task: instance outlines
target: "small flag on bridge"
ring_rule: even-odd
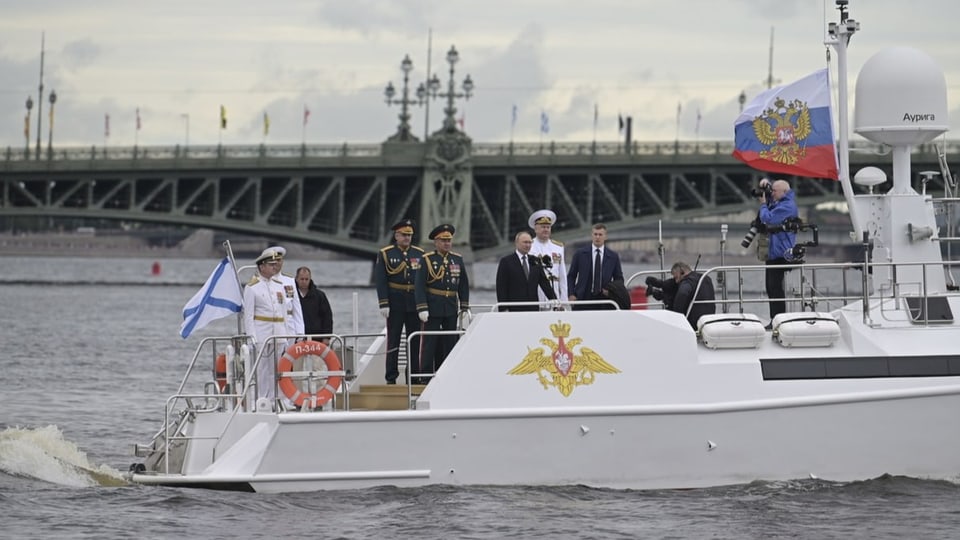
[[[227,115],[225,107],[222,104],[220,107],[220,128],[222,129],[226,129],[227,125]]]

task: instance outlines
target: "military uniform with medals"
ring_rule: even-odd
[[[284,284],[275,276],[267,278],[258,273],[247,284],[243,292],[243,313],[244,331],[254,337],[257,355],[262,350],[263,354],[257,369],[257,397],[275,398],[276,394],[276,361],[288,344],[286,339],[270,340],[274,336],[289,335],[289,326],[294,303],[299,304],[299,298],[287,296]],[[277,261],[280,257],[275,251],[268,249],[257,260],[258,266],[267,261]]]
[[[445,253],[435,250],[425,254],[422,267],[417,273],[415,291],[418,312],[428,314],[425,324],[425,330],[457,330],[457,319],[459,314],[469,311],[469,281],[464,260],[460,254],[450,251]],[[439,369],[447,355],[459,339],[458,335],[425,336],[421,360],[421,367],[425,373],[432,373]],[[430,233],[429,238],[451,240],[455,230],[452,225],[446,224],[437,227]]]
[[[291,313],[288,314],[287,331],[287,335],[300,335],[305,334],[305,329],[302,308],[299,301],[291,302]],[[290,298],[297,298],[297,287],[295,278],[281,272],[274,277],[284,285],[284,292]],[[286,253],[285,248],[278,246],[274,246],[267,249],[272,250],[279,254],[282,270],[282,263]]]
[[[540,259],[545,272],[558,299],[565,302],[568,298],[568,290],[565,258],[564,253],[565,249],[563,243],[550,238],[543,242],[536,234],[533,239],[533,243],[529,254]],[[556,221],[556,214],[550,210],[545,209],[534,212],[527,221],[530,228],[536,230],[536,225],[553,225]],[[541,304],[541,309],[547,309],[549,299],[542,290],[538,289],[538,297]],[[541,261],[545,255],[550,259],[550,268]]]
[[[421,322],[418,318],[414,290],[416,274],[421,265],[424,252],[422,248],[411,244],[406,250],[395,243],[382,248],[378,254],[374,272],[380,310],[388,309],[387,322],[387,352],[385,362],[385,379],[388,384],[395,384],[399,374],[398,364],[400,347],[405,347],[407,343],[400,343],[404,328],[407,336],[421,330]],[[414,338],[410,343],[408,358],[408,371],[420,372],[419,355],[420,349],[419,338]],[[396,233],[413,235],[414,230],[412,220],[407,219],[395,224],[392,230]]]

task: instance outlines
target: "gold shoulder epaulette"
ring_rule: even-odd
[[[424,252],[424,256],[426,257],[427,256],[435,255],[436,253],[435,249],[434,251],[426,252]]]
[[[411,249],[417,250],[423,253],[426,251],[424,249],[420,247],[415,245],[411,245],[410,248]]]
[[[461,254],[456,252],[450,251],[450,254],[455,256],[463,258]]]
[[[254,275],[255,276],[252,276],[250,280],[247,284],[247,286],[253,285],[259,282],[258,276]]]
[[[381,252],[385,252],[396,246],[394,244],[390,244],[390,245],[385,246],[380,249]]]
[[[558,246],[562,247],[564,244],[561,242],[551,238],[550,241]]]

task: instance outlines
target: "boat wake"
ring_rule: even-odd
[[[89,462],[87,456],[74,443],[64,439],[63,434],[57,426],[51,425],[41,428],[32,428],[10,427],[0,432],[0,471],[11,475],[35,479],[54,484],[73,487],[89,487],[100,486],[115,487],[128,485],[120,472],[105,465],[97,466]]]

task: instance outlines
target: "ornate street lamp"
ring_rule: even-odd
[[[428,90],[432,98],[443,97],[447,98],[447,105],[444,110],[445,114],[443,125],[443,129],[447,131],[456,131],[456,121],[455,116],[456,110],[454,102],[455,98],[463,98],[467,100],[472,96],[472,92],[474,88],[474,84],[469,74],[466,77],[462,83],[462,88],[463,92],[456,92],[454,79],[455,65],[459,60],[459,54],[453,45],[447,54],[446,59],[450,66],[449,73],[448,90],[445,92],[437,92],[442,84],[435,73],[428,84]]]
[[[57,96],[55,90],[51,90],[49,97],[50,109],[49,113],[48,138],[48,159],[52,159],[53,154],[52,151],[52,144],[54,121],[54,106],[57,100]]]
[[[747,98],[745,91],[742,91],[739,96],[738,99],[740,112],[742,113],[744,106],[746,102]]]
[[[26,103],[27,115],[25,120],[24,133],[25,138],[26,142],[25,147],[25,159],[30,160],[30,145],[29,130],[31,119],[31,114],[34,103],[31,96],[28,96]]]
[[[410,131],[410,122],[409,105],[424,105],[427,96],[427,92],[424,84],[420,83],[416,91],[416,99],[411,99],[409,91],[409,74],[414,65],[407,54],[401,62],[401,68],[403,75],[402,97],[395,100],[396,90],[392,82],[389,82],[384,91],[386,105],[401,105],[401,111],[399,116],[400,122],[397,133],[387,139],[392,142],[415,142],[419,140]]]

